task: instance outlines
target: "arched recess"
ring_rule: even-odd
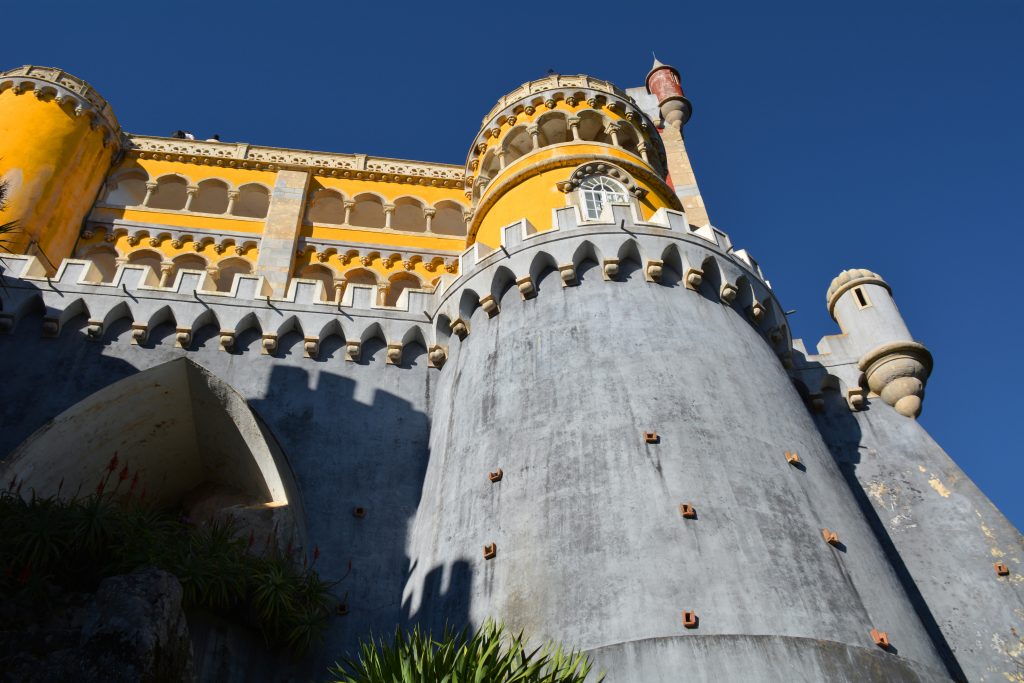
[[[236,275],[248,275],[252,274],[252,264],[243,258],[233,257],[224,260],[218,263],[218,269],[216,277],[216,285],[217,291],[225,292],[230,291]]]
[[[321,189],[316,195],[308,210],[307,215],[308,220],[313,223],[343,224],[345,220],[344,198],[341,194],[333,190]]]
[[[169,175],[158,178],[156,187],[151,196],[148,205],[151,208],[174,210],[184,210],[187,198],[187,182],[185,178],[175,175]]]
[[[580,112],[579,135],[582,140],[610,144],[612,139],[606,130],[608,122],[606,118],[600,114],[589,110]]]
[[[269,209],[270,193],[268,189],[262,185],[251,183],[239,187],[239,194],[232,211],[233,215],[244,217],[265,218]]]
[[[426,218],[423,205],[419,200],[411,197],[401,197],[394,201],[395,209],[393,217],[392,228],[402,230],[416,232],[424,232],[426,229]]]
[[[354,226],[376,228],[383,228],[385,224],[385,217],[382,199],[376,195],[365,193],[359,195],[354,198],[355,203],[350,213],[350,224]]]
[[[133,493],[165,509],[179,509],[197,522],[230,514],[243,526],[267,534],[276,530],[278,543],[304,545],[305,531],[300,498],[287,460],[270,431],[250,409],[244,397],[216,376],[187,358],[178,358],[121,380],[98,391],[61,413],[18,446],[3,466],[5,481],[16,478],[24,495],[69,496],[90,494],[106,479],[105,490],[126,493],[138,474]],[[108,467],[116,453],[115,471],[108,478]],[[122,467],[127,479],[118,483]]]
[[[435,204],[435,214],[431,223],[431,232],[444,235],[465,236],[467,229],[463,206],[450,200],[443,200]]]
[[[299,276],[300,278],[316,280],[323,283],[323,293],[325,300],[330,301],[334,300],[335,296],[334,287],[334,272],[327,266],[318,263],[305,266],[301,271]]]
[[[383,305],[388,306],[396,306],[399,298],[404,291],[410,289],[422,289],[423,285],[420,279],[416,275],[409,273],[397,273],[390,278],[387,290],[384,296]]]
[[[502,143],[505,165],[508,166],[519,158],[529,153],[533,150],[533,146],[532,137],[525,126],[517,126],[507,133]]]
[[[566,142],[572,139],[569,129],[566,116],[563,112],[553,111],[544,114],[537,119],[539,134],[539,140],[541,147]]]
[[[118,253],[112,246],[103,245],[92,249],[85,255],[85,259],[92,262],[98,274],[99,282],[112,282],[116,274]]]
[[[190,206],[191,211],[196,212],[215,214],[222,214],[226,212],[229,204],[228,185],[223,181],[216,179],[207,179],[198,183],[198,190]]]
[[[154,274],[159,278],[161,264],[163,259],[159,253],[155,251],[147,249],[142,249],[130,253],[128,257],[128,263],[134,265],[143,265],[148,266],[153,269]]]
[[[106,196],[105,203],[116,206],[137,206],[142,205],[146,194],[146,183],[149,177],[143,170],[134,170],[123,174],[118,177],[114,186]]]

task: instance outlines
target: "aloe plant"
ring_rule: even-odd
[[[330,669],[333,682],[342,683],[584,683],[593,669],[587,655],[551,642],[535,649],[529,649],[522,632],[514,635],[506,633],[504,626],[493,621],[488,621],[475,631],[454,632],[446,628],[439,641],[417,626],[408,633],[397,630],[390,645],[382,639],[361,642],[357,659],[347,658]],[[605,679],[602,672],[596,679],[597,683]]]

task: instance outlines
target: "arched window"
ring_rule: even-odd
[[[385,215],[382,200],[375,195],[369,194],[361,194],[354,198],[355,204],[350,215],[350,224],[357,227],[385,228]]]
[[[462,236],[466,234],[466,221],[464,215],[462,206],[454,202],[448,200],[439,202],[435,206],[435,215],[432,220],[431,229],[433,233],[448,235]]]
[[[142,172],[133,172],[122,176],[117,181],[116,185],[108,194],[105,200],[107,204],[119,206],[138,206],[142,204],[146,195],[146,182],[149,178]]]
[[[591,220],[599,218],[602,209],[605,204],[611,202],[628,202],[625,188],[619,183],[604,175],[591,175],[584,179],[580,185],[580,191],[582,196],[584,213],[586,218]]]
[[[253,183],[241,186],[239,190],[239,195],[233,208],[233,215],[245,217],[260,218],[266,218],[270,201],[270,194],[266,187]]]
[[[227,184],[222,181],[214,179],[208,179],[198,183],[198,191],[190,206],[193,212],[216,214],[222,214],[226,212],[229,201]]]
[[[158,178],[156,188],[150,198],[148,206],[152,208],[175,210],[184,210],[187,198],[187,181],[179,176],[171,175]]]
[[[403,197],[394,201],[395,209],[392,220],[392,229],[416,232],[424,232],[426,229],[426,218],[423,210],[423,206],[418,200],[408,197]]]
[[[235,279],[235,275],[250,275],[252,272],[252,265],[243,259],[239,258],[229,258],[218,263],[218,270],[215,283],[217,291],[225,292],[230,291]]]
[[[344,224],[345,218],[344,199],[340,194],[331,190],[321,190],[317,194],[308,211],[308,220],[313,223]]]

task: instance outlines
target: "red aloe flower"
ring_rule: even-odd
[[[97,484],[96,493],[101,495],[104,491],[105,485],[105,481],[100,481],[98,485]]]
[[[128,477],[129,468],[126,463],[121,470],[119,474],[119,481],[125,481]]]
[[[109,472],[114,472],[117,468],[118,463],[118,459],[117,452],[115,452],[108,464],[107,468]]]

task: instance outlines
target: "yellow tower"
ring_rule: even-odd
[[[88,83],[55,68],[24,66],[0,73],[0,178],[8,184],[8,202],[3,214],[3,222],[15,220],[19,229],[4,246],[11,252],[35,254],[50,270],[71,254],[83,222],[121,146],[120,127],[109,105]]]
[[[524,217],[538,230],[550,229],[552,210],[574,205],[583,206],[582,220],[593,219],[579,196],[582,181],[592,172],[606,173],[625,198],[626,193],[636,197],[641,219],[647,219],[660,208],[683,209],[679,200],[665,181],[664,147],[656,128],[628,94],[608,82],[583,75],[554,75],[527,83],[501,99],[485,118],[466,162],[466,196],[474,203],[468,239],[493,247],[499,245],[501,228]]]

